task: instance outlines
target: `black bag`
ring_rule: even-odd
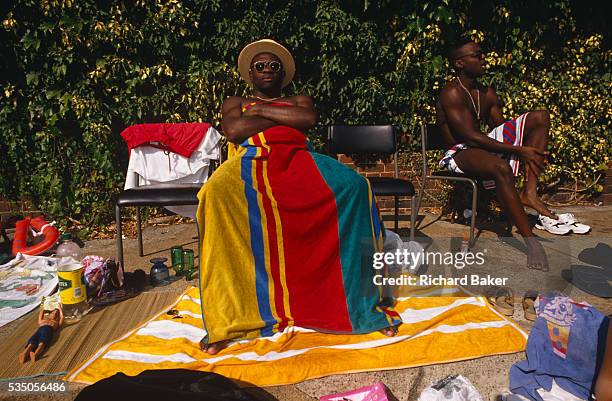
[[[168,369],[166,370],[147,370],[136,376],[128,376],[122,373],[118,373],[113,376],[99,381],[83,389],[74,400],[77,401],[107,401],[111,400],[148,401],[167,401],[171,400],[190,401],[257,401],[254,397],[238,387],[233,381],[219,374],[182,369]]]

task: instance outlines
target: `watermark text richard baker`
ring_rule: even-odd
[[[402,265],[402,271],[408,270],[414,274],[420,265],[434,263],[453,267],[457,270],[461,270],[467,266],[475,265],[482,266],[485,262],[486,251],[473,253],[469,251],[455,252],[424,252],[423,250],[415,252],[406,249],[393,252],[374,252],[373,265],[374,270],[381,270],[386,265]],[[447,277],[440,275],[428,275],[402,274],[396,277],[388,277],[384,274],[377,274],[372,277],[375,285],[404,286],[402,285],[416,286],[506,286],[508,277],[495,277],[488,275],[467,274],[457,277]]]
[[[438,286],[447,286],[460,285],[465,286],[469,285],[488,286],[505,286],[507,282],[508,278],[493,277],[489,275],[481,276],[473,274],[460,277],[445,277],[441,275],[436,276],[430,275],[423,275],[415,276],[403,274],[397,277],[385,277],[382,275],[378,274],[373,277],[373,281],[375,285],[408,285],[413,286],[417,285],[422,286],[429,286],[433,285]]]

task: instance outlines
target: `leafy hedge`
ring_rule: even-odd
[[[596,12],[603,2],[503,0],[486,4],[464,0],[351,2],[335,1],[144,0],[126,1],[18,0],[4,9],[0,34],[0,87],[0,198],[29,197],[57,220],[70,216],[87,227],[109,221],[112,215],[111,197],[121,189],[128,155],[118,133],[135,123],[170,121],[220,121],[220,105],[226,96],[249,93],[235,70],[236,53],[249,41],[272,36],[289,47],[296,56],[298,75],[289,91],[309,93],[316,99],[323,125],[333,122],[359,123],[392,122],[410,133],[421,121],[433,121],[436,92],[451,74],[442,53],[453,32],[469,32],[488,49],[489,73],[485,78],[502,92],[507,116],[543,106],[552,111],[552,162],[542,179],[553,190],[566,190],[591,196],[602,190],[602,173],[610,159],[610,124],[611,54],[605,13]]]

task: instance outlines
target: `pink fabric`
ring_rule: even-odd
[[[320,398],[320,401],[338,401],[349,400],[374,401],[388,401],[388,399],[385,387],[381,381],[372,385],[360,388],[355,390],[339,393],[324,396]]]
[[[157,123],[155,124],[140,124],[131,126],[125,129],[121,134],[128,147],[128,152],[137,147],[152,142],[160,142],[165,149],[188,158],[199,146],[210,126],[208,123]]]

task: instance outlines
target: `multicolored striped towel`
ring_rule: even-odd
[[[201,229],[200,281],[202,305],[209,343],[230,339],[270,336],[294,325],[331,333],[368,333],[399,323],[392,310],[382,307],[380,291],[373,285],[372,255],[383,243],[383,235],[378,213],[369,182],[357,173],[334,159],[311,151],[305,136],[297,130],[284,126],[275,126],[251,137],[243,143],[237,153],[217,169],[199,193],[198,219]]]
[[[200,312],[199,290],[191,287],[180,297],[175,305],[163,311],[153,319],[99,350],[92,358],[70,372],[66,379],[76,382],[92,383],[120,372],[132,376],[148,369],[165,369],[180,368],[215,372],[247,384],[266,386],[288,384],[332,374],[411,367],[476,358],[482,356],[517,352],[525,349],[527,335],[513,323],[493,310],[482,297],[465,297],[455,288],[423,288],[413,292],[419,295],[399,299],[396,308],[404,322],[395,337],[387,337],[378,332],[355,335],[326,334],[293,326],[273,336],[234,342],[214,356],[200,350],[198,342],[205,335]],[[180,317],[166,314],[168,309],[178,309]]]

